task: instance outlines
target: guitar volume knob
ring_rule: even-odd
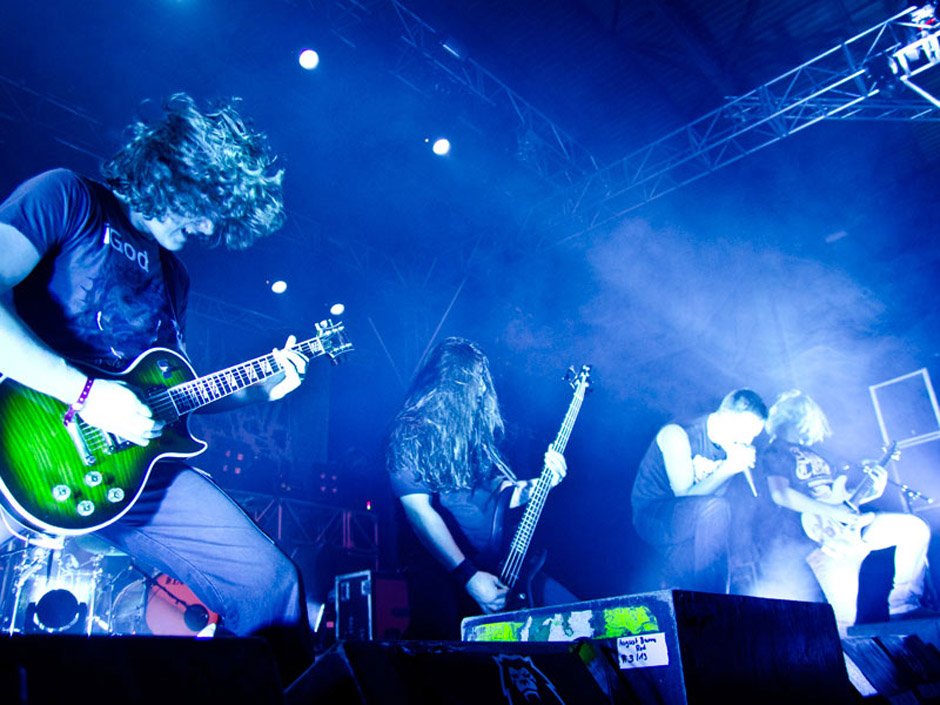
[[[91,471],[85,474],[83,479],[86,485],[90,487],[95,487],[101,484],[103,477],[101,472],[94,470],[96,471]]]
[[[91,515],[95,510],[95,506],[93,502],[89,500],[83,500],[78,503],[76,507],[76,511],[79,515],[83,517],[87,517]]]
[[[59,484],[52,487],[52,495],[56,502],[62,502],[68,499],[71,495],[71,489],[67,485]]]
[[[107,500],[112,503],[119,503],[124,499],[125,495],[124,490],[118,487],[114,487],[109,489],[106,494]]]

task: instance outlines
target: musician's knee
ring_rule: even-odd
[[[725,533],[730,529],[731,519],[731,508],[729,503],[724,497],[705,497],[700,500],[697,514],[696,531],[712,531]]]

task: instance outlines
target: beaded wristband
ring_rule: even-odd
[[[466,585],[473,576],[478,570],[475,564],[469,559],[465,559],[452,570],[451,570],[450,574],[455,581],[462,587]]]
[[[63,417],[63,423],[66,427],[73,421],[75,414],[81,411],[84,407],[88,397],[94,381],[94,378],[88,377],[82,390],[76,402],[70,405]]]

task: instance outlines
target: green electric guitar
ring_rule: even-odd
[[[93,376],[117,380],[129,386],[165,425],[162,435],[142,447],[88,424],[77,415],[69,425],[62,423],[67,404],[0,376],[0,503],[24,523],[38,530],[57,535],[80,535],[104,527],[122,517],[137,501],[156,462],[164,458],[188,458],[203,452],[207,445],[189,433],[189,415],[196,410],[283,371],[273,353],[197,378],[188,362],[175,351],[155,347],[141,354],[122,372],[114,374],[88,369]],[[324,321],[316,325],[317,336],[294,345],[292,349],[310,358],[327,355],[335,362],[353,348],[345,337],[343,324]]]

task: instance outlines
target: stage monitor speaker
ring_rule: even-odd
[[[283,703],[283,694],[270,647],[260,639],[239,638],[207,640],[167,637],[89,637],[65,635],[18,635],[0,638],[0,703],[7,705],[60,705],[68,703],[180,705],[214,703],[258,705]]]
[[[467,644],[459,642],[431,642],[413,641],[381,642],[350,641],[338,643],[320,657],[308,671],[285,691],[286,705],[439,705],[477,705],[488,703],[562,705],[607,705],[613,701],[601,688],[604,677],[596,678],[579,655],[577,645],[549,644]]]
[[[468,618],[463,621],[462,634],[465,642],[563,642],[589,638],[618,670],[623,687],[635,700],[673,705],[741,705],[764,704],[834,705],[854,702],[831,606],[822,604],[674,590],[664,590],[570,604]]]

